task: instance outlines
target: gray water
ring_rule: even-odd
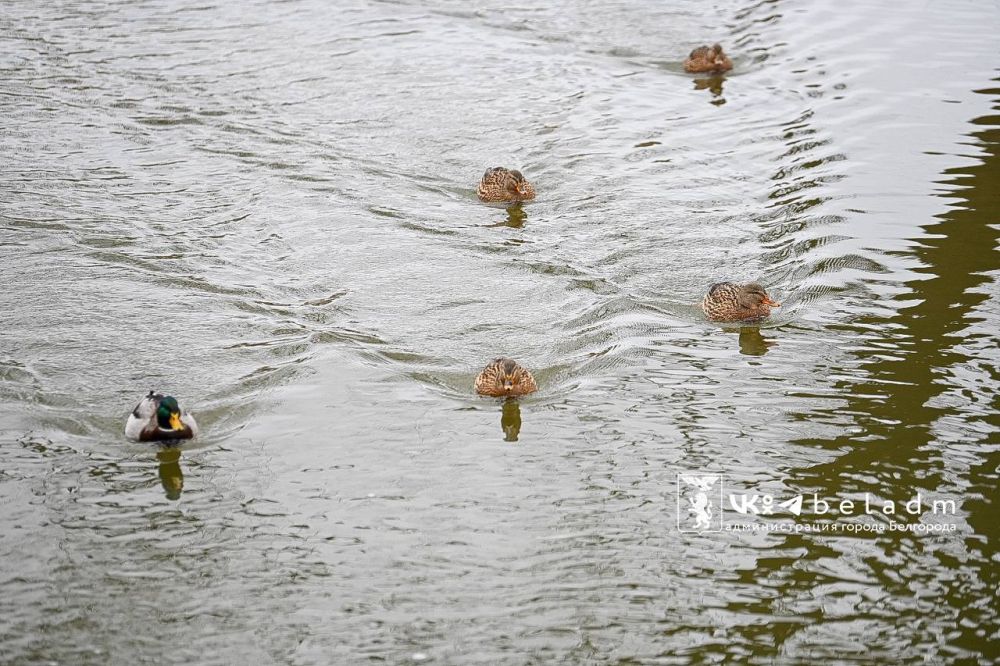
[[[8,2],[0,11],[0,657],[4,664],[663,663],[993,663],[999,652],[997,536],[1000,176],[1000,6],[994,2],[816,2],[492,4],[479,10],[458,2]],[[949,523],[952,532],[791,533],[683,531],[676,488],[679,472],[720,475],[741,492],[905,502],[916,495],[956,500],[954,516],[820,516],[835,524]],[[198,416],[204,435],[178,450],[126,442],[121,431],[130,408],[151,388],[170,392]],[[760,327],[706,323],[696,303],[720,279],[760,279],[784,306]],[[496,355],[511,355],[533,370],[542,390],[515,404],[477,397],[471,384],[480,367]],[[484,168],[500,164],[522,169],[540,192],[537,201],[511,211],[479,204],[473,189]],[[693,78],[680,67],[690,48],[718,39],[736,62],[725,78]]]

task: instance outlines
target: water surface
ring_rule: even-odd
[[[997,653],[997,482],[1000,178],[1000,7],[972,0],[885,8],[862,3],[641,4],[578,2],[558,6],[403,2],[210,4],[163,2],[8,3],[0,19],[0,566],[0,661],[7,663],[565,663],[990,663]],[[957,499],[954,533],[794,534],[680,532],[677,523],[676,474],[685,471],[725,475],[736,486],[761,492],[906,501],[916,495]],[[169,391],[196,413],[205,435],[179,451],[124,442],[124,416],[149,388]],[[785,306],[760,327],[719,326],[706,322],[695,304],[720,279],[760,279]],[[477,370],[501,353],[532,367],[542,389],[516,405],[476,398],[470,389]],[[479,204],[473,190],[485,167],[519,167],[535,182],[539,200],[511,211]],[[680,66],[691,47],[717,39],[737,64],[726,77],[692,78]]]

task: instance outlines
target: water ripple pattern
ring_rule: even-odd
[[[997,652],[997,406],[1000,321],[997,200],[1000,93],[997,4],[965,0],[886,9],[860,2],[620,3],[289,2],[11,2],[0,19],[0,663],[623,663],[990,663]],[[916,495],[956,499],[955,534],[687,533],[677,528],[676,474],[715,473],[753,492],[905,502]],[[184,448],[156,449],[123,441],[124,416],[152,388],[171,392],[197,415],[205,435]],[[759,279],[784,307],[758,326],[707,323],[697,305],[711,283]],[[542,390],[507,405],[472,395],[475,372],[499,354],[531,367]],[[510,210],[479,203],[474,188],[485,168],[519,167],[536,185],[538,200]],[[736,66],[720,78],[687,75],[681,64],[692,47],[722,41]]]

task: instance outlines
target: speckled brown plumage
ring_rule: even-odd
[[[723,52],[721,45],[715,43],[712,47],[704,46],[694,49],[684,63],[684,70],[691,73],[721,73],[732,69],[732,62]]]
[[[761,285],[757,283],[739,284],[724,282],[713,285],[701,303],[702,309],[708,318],[715,321],[742,321],[760,319],[769,316],[771,307],[778,307],[780,304],[772,300]]]
[[[483,202],[500,203],[513,203],[535,199],[535,190],[519,170],[509,170],[503,167],[492,167],[485,172],[477,188],[477,195]]]
[[[487,365],[477,377],[475,381],[475,389],[478,394],[496,397],[505,397],[529,394],[537,390],[537,384],[531,373],[512,359],[500,357],[495,359]]]

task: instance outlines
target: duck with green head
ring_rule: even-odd
[[[125,428],[125,435],[130,439],[141,441],[164,441],[190,439],[198,435],[198,426],[193,416],[189,413],[182,412],[174,396],[164,395],[151,391],[136,406],[129,416]]]

